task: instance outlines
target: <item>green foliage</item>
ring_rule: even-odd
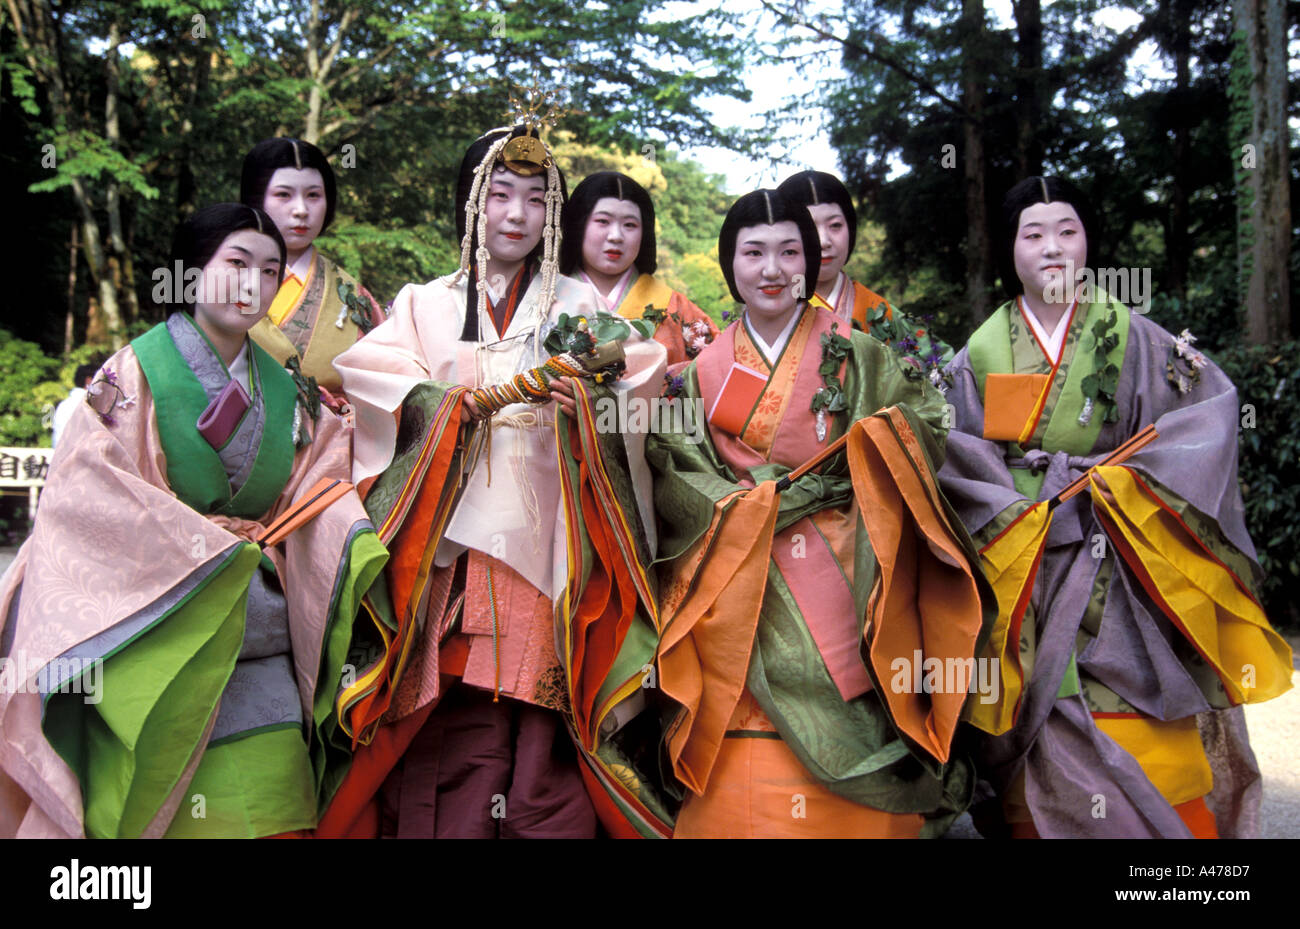
[[[20,447],[47,447],[50,443],[50,433],[42,423],[44,403],[54,399],[48,390],[33,395],[33,386],[50,379],[59,371],[59,361],[45,356],[38,345],[14,338],[7,330],[0,329],[0,445]],[[64,389],[59,400],[68,392]]]
[[[158,188],[148,183],[141,168],[113,148],[106,139],[92,132],[80,131],[56,134],[51,140],[55,147],[56,169],[52,177],[33,184],[27,189],[34,193],[50,192],[71,185],[76,178],[102,184],[105,175],[130,189],[143,198],[151,200],[159,196]]]
[[[722,275],[718,259],[716,244],[706,252],[693,253],[682,256],[676,264],[676,279],[666,274],[665,281],[678,289],[699,306],[723,329],[729,321],[723,318],[723,312],[734,313],[737,307]]]
[[[618,171],[634,179],[646,189],[655,204],[657,259],[656,277],[672,288],[684,294],[721,325],[721,312],[735,308],[717,260],[716,240],[731,199],[723,190],[724,178],[710,174],[675,151],[647,145],[640,151],[626,152],[613,145],[593,145],[574,142],[571,132],[558,132],[551,145],[572,189],[586,177],[600,171]]]
[[[250,146],[266,136],[290,135],[315,141],[328,155],[340,181],[336,221],[318,244],[384,303],[404,284],[450,273],[460,260],[453,207],[456,173],[465,147],[486,129],[510,122],[509,96],[536,84],[559,90],[558,128],[590,144],[670,162],[667,144],[750,145],[752,136],[713,117],[715,100],[750,96],[740,73],[752,42],[738,12],[668,10],[651,0],[590,4],[545,0],[525,4],[463,0],[322,0],[317,4],[270,0],[143,0],[131,5],[98,0],[63,0],[53,27],[63,85],[63,112],[56,116],[47,79],[18,53],[13,23],[0,24],[0,118],[14,143],[0,159],[8,179],[6,201],[15,196],[40,225],[25,261],[46,270],[29,288],[46,305],[67,287],[68,234],[83,215],[71,192],[75,181],[86,191],[106,249],[112,241],[107,225],[108,181],[117,183],[123,236],[134,262],[134,280],[122,280],[119,302],[133,285],[145,324],[159,321],[166,311],[151,300],[150,272],[165,265],[176,224],[204,204],[238,199],[240,163]],[[62,347],[62,317],[43,312],[39,319],[0,320],[53,351]],[[84,333],[95,284],[81,260],[74,293],[74,338]],[[119,138],[111,145],[105,115],[108,62],[116,61]],[[316,55],[308,54],[309,16],[318,11]],[[104,45],[114,24],[121,42],[111,60]],[[55,164],[42,163],[41,143],[55,143]],[[684,191],[698,178],[686,167],[677,176]],[[717,234],[712,220],[698,223],[706,240]],[[677,217],[668,217],[666,236],[674,242]]]
[[[658,164],[665,178],[665,193],[656,197],[656,214],[658,221],[659,276],[670,286],[684,293],[717,323],[722,324],[722,310],[733,310],[736,306],[726,285],[717,257],[717,238],[731,200],[724,190],[724,178],[709,174],[697,164],[672,151],[659,152]]]
[[[421,283],[454,270],[459,265],[459,246],[454,240],[454,230],[432,225],[402,228],[390,228],[341,218],[316,243],[322,251],[356,276],[382,306],[389,303],[405,283]]]
[[[26,113],[31,116],[39,116],[40,108],[36,100],[36,89],[32,82],[34,76],[32,70],[20,61],[0,54],[0,71],[8,77],[12,94]]]
[[[1300,626],[1300,612],[1293,594],[1300,583],[1300,522],[1295,518],[1300,509],[1300,431],[1295,428],[1295,412],[1300,402],[1300,372],[1295,363],[1300,354],[1300,341],[1266,346],[1239,346],[1215,354],[1214,359],[1237,386],[1241,414],[1239,476],[1244,500],[1246,522],[1265,574],[1260,598],[1273,624]]]

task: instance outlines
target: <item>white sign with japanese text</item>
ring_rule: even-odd
[[[0,447],[0,487],[39,487],[45,484],[54,450],[50,448],[26,448]]]

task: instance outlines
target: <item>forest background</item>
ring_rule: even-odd
[[[164,317],[152,290],[176,224],[205,203],[237,199],[242,156],[259,138],[291,134],[325,150],[339,178],[338,217],[318,244],[386,303],[403,284],[446,274],[458,261],[452,201],[456,169],[466,145],[484,129],[504,123],[511,94],[533,84],[556,90],[563,113],[550,138],[571,187],[595,170],[622,170],[648,187],[657,205],[660,273],[718,319],[734,309],[716,262],[716,235],[735,190],[679,153],[694,146],[721,146],[753,161],[783,162],[779,139],[824,120],[842,174],[859,204],[860,238],[848,271],[958,346],[1002,299],[991,247],[1002,194],[1017,179],[1042,172],[1070,177],[1094,199],[1104,222],[1095,265],[1152,270],[1151,318],[1173,332],[1188,328],[1237,384],[1242,405],[1241,476],[1250,529],[1266,573],[1264,600],[1275,622],[1300,624],[1293,591],[1300,578],[1300,431],[1296,428],[1300,254],[1296,247],[1297,75],[1288,67],[1300,34],[1300,4],[1283,0],[1055,0],[1012,0],[1009,18],[991,16],[992,0],[881,0],[871,3],[750,0],[746,3],[658,3],[653,0],[369,0],[0,0],[0,197],[10,231],[2,251],[7,298],[0,308],[0,446],[48,446],[47,413],[70,389],[75,365],[98,361]],[[815,78],[834,60],[836,76],[763,115],[761,131],[718,120],[751,101],[746,64],[782,59]],[[1133,62],[1154,53],[1167,76],[1135,80]]]

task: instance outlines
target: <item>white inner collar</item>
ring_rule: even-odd
[[[618,279],[608,293],[602,292],[599,286],[583,271],[579,271],[580,278],[591,285],[601,299],[609,313],[615,314],[630,288],[633,278],[638,273],[634,263]]]
[[[827,305],[834,311],[836,310],[838,301],[847,281],[847,276],[842,270],[838,276],[834,287],[826,298]]]
[[[290,265],[288,270],[298,278],[300,282],[305,282],[315,256],[314,246],[310,246],[295,262]]]
[[[1057,322],[1052,333],[1048,334],[1045,328],[1039,320],[1033,310],[1022,298],[1018,302],[1024,311],[1024,315],[1038,339],[1047,353],[1049,358],[1054,364],[1059,360],[1072,316],[1075,308],[1073,304],[1063,313]]]
[[[249,357],[250,351],[248,338],[246,338],[238,354],[229,367],[229,371],[231,378],[250,388],[251,397],[251,378]]]
[[[746,329],[751,339],[769,364],[774,366],[785,346],[806,309],[805,305],[796,308],[782,331],[770,345],[763,338],[755,329],[749,319],[748,308],[744,316]]]

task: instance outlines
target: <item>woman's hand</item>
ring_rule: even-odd
[[[484,417],[480,409],[474,401],[471,393],[467,392],[463,394],[460,412],[460,420],[462,424],[482,419]]]
[[[576,404],[573,393],[571,378],[565,377],[547,382],[552,398],[563,411],[569,416],[576,419]]]

